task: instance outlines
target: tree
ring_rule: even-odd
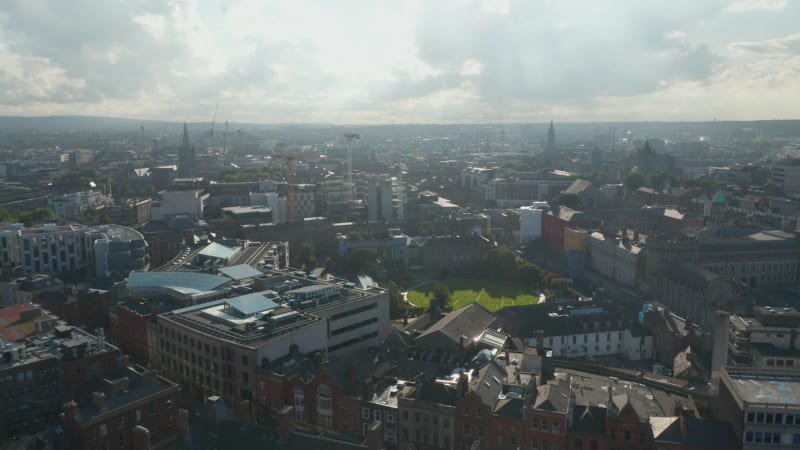
[[[517,265],[516,260],[516,256],[513,251],[506,247],[499,247],[488,250],[485,259],[485,265],[487,272],[490,276],[507,280],[513,279],[515,277]]]
[[[623,180],[623,185],[630,190],[636,190],[645,185],[645,176],[637,172],[631,172],[625,176]]]
[[[358,273],[366,269],[369,265],[378,260],[380,255],[377,250],[370,248],[358,248],[351,250],[348,256],[348,264],[352,272]]]
[[[556,206],[561,205],[572,209],[579,210],[583,207],[580,197],[576,194],[572,193],[562,193],[555,201],[551,206]]]
[[[313,243],[309,242],[302,242],[300,245],[296,254],[296,263],[307,268],[311,268],[315,267],[316,263],[316,258],[314,255]]]
[[[536,265],[530,262],[526,261],[522,261],[518,263],[516,277],[520,282],[527,284],[533,284],[538,283],[541,279],[541,269]]]
[[[394,282],[388,284],[390,307],[390,316],[392,319],[396,319],[405,317],[408,308],[404,300],[401,292],[399,288]]]
[[[655,189],[664,189],[668,183],[670,187],[677,187],[679,183],[678,179],[666,173],[661,172],[658,172],[647,175],[647,185]]]
[[[433,288],[432,292],[433,296],[431,303],[431,307],[435,305],[439,307],[441,311],[445,311],[450,309],[451,294],[449,290],[445,284],[436,284]]]

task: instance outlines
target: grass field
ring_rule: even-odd
[[[538,302],[538,297],[529,291],[522,285],[512,283],[483,280],[449,280],[436,283],[427,284],[408,292],[407,299],[412,303],[418,306],[427,308],[431,301],[433,287],[437,284],[445,284],[451,292],[451,304],[454,310],[476,301],[491,311],[496,311],[506,306],[534,304]]]

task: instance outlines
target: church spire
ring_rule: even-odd
[[[546,152],[550,153],[555,151],[555,133],[553,121],[551,119],[550,125],[548,129],[547,135]]]

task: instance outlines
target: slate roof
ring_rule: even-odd
[[[606,434],[606,428],[607,408],[587,404],[585,405],[575,405],[572,412],[572,424],[569,431],[574,432],[588,434]]]
[[[520,398],[506,398],[498,400],[495,406],[493,413],[501,416],[522,419],[522,412],[524,404],[524,400]]]
[[[702,419],[691,416],[687,417],[652,417],[650,421],[655,443],[669,442],[692,448],[717,449],[733,449],[741,447],[731,422],[711,419]],[[682,429],[681,420],[685,422],[685,434]]]
[[[579,305],[557,305],[549,303],[505,307],[496,313],[497,319],[491,327],[502,328],[503,332],[515,337],[526,338],[535,337],[537,330],[543,331],[545,337],[552,336],[560,336],[578,333],[619,331],[630,328],[630,321],[634,320],[634,311],[620,311],[612,310],[605,305],[593,302],[583,302]],[[599,308],[597,313],[579,313],[593,308]]]
[[[425,345],[433,347],[438,347],[442,340],[447,341],[445,345],[454,346],[460,346],[461,336],[466,336],[469,341],[480,335],[483,330],[488,327],[494,322],[496,318],[494,314],[476,302],[474,302],[466,306],[455,311],[449,313],[429,327],[417,337],[416,341],[418,345]]]
[[[568,408],[570,391],[569,383],[565,380],[558,380],[538,387],[537,393],[532,406],[536,409],[553,412],[566,413]]]
[[[589,188],[592,184],[590,181],[582,179],[577,179],[563,192],[566,194],[577,194],[581,193]]]

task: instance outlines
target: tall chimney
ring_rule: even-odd
[[[366,439],[366,443],[368,450],[381,450],[383,447],[383,427],[381,421],[374,421],[369,427],[367,433]]]
[[[150,433],[148,429],[140,425],[138,425],[132,429],[132,450],[151,450]]]
[[[184,408],[180,408],[177,412],[177,419],[176,421],[178,430],[181,437],[185,440],[189,440],[190,438],[189,417],[188,410]]]
[[[291,405],[287,405],[277,412],[278,417],[279,437],[282,442],[287,442],[291,434],[294,430],[294,407]]]
[[[544,331],[542,330],[537,330],[536,333],[537,345],[537,349],[543,349],[544,345]]]
[[[77,407],[77,403],[74,401],[70,401],[65,403],[63,407],[64,417],[64,426],[68,429],[72,427],[74,423],[75,415],[75,411]]]
[[[93,392],[92,395],[92,401],[98,408],[103,409],[107,408],[107,403],[106,394],[102,392]]]

